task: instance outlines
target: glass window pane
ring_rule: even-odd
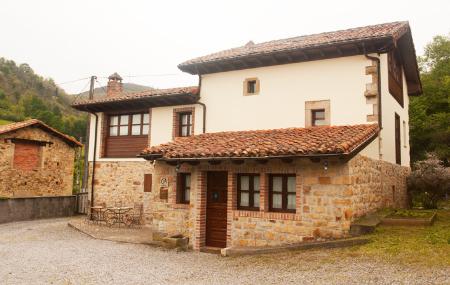
[[[190,187],[191,182],[190,181],[190,177],[191,179],[190,174],[186,174],[185,177],[185,185],[186,187]]]
[[[260,191],[260,177],[258,176],[254,176],[254,181],[253,179],[254,185],[254,191]]]
[[[185,198],[184,196],[185,201],[190,201],[190,189],[188,188],[186,189],[185,190],[185,194],[184,192]]]
[[[188,128],[189,127],[185,126],[181,128],[181,136],[188,136]]]
[[[141,130],[139,129],[141,129],[141,125],[132,125],[132,135],[140,135]]]
[[[118,116],[111,116],[110,119],[110,125],[117,125],[118,123]]]
[[[181,117],[181,121],[183,125],[187,124],[188,122],[188,115],[186,114],[182,114]]]
[[[134,114],[132,117],[132,124],[141,124],[141,114]]]
[[[260,195],[259,193],[255,193],[254,196],[254,205],[252,206],[259,208],[260,206]]]
[[[118,127],[110,127],[110,130],[109,135],[112,136],[117,136],[118,134]]]
[[[120,136],[123,136],[128,135],[128,125],[124,126],[120,126]]]
[[[128,125],[129,116],[127,115],[121,115],[120,118],[120,125]]]
[[[240,206],[244,206],[245,207],[249,206],[249,193],[241,192],[240,199]]]
[[[296,184],[296,177],[288,177],[287,184],[287,191],[290,192],[294,192],[295,194],[296,190],[295,188]]]
[[[274,176],[272,180],[272,187],[273,191],[278,192],[282,192],[282,177],[278,176]]]
[[[248,192],[249,188],[249,176],[241,176],[240,179],[240,189],[243,190],[247,190]]]
[[[281,209],[282,207],[282,194],[272,194],[272,208],[274,208]]]
[[[143,135],[148,135],[149,131],[149,125],[143,125],[142,132]]]
[[[143,122],[144,124],[148,124],[149,122],[149,115],[150,114],[147,113],[143,114]]]
[[[287,200],[287,208],[290,209],[295,209],[296,207],[296,196],[292,194],[290,195],[288,195]]]

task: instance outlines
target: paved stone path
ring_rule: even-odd
[[[361,258],[338,258],[335,250],[318,250],[286,253],[270,255],[225,258],[210,254],[202,253],[171,251],[144,245],[121,243],[93,239],[67,226],[68,219],[54,219],[0,225],[0,284],[220,284],[404,284],[450,284],[450,269],[412,267]]]

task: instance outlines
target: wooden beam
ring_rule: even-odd
[[[217,165],[221,164],[222,161],[220,160],[210,160],[207,162],[211,165]]]
[[[188,164],[193,166],[201,164],[200,163],[200,161],[196,160],[191,160],[186,162],[188,163]]]
[[[268,163],[268,159],[256,159],[256,161],[255,159],[256,163],[261,164],[267,164]]]
[[[293,158],[281,158],[281,161],[285,163],[289,164],[293,162]]]
[[[177,161],[166,161],[166,165],[167,164],[171,166],[175,166],[180,163]]]
[[[236,159],[238,160],[234,159],[232,161],[233,164],[240,165],[244,163],[244,162],[243,158],[242,160],[240,160]]]
[[[316,157],[311,157],[310,160],[315,163],[319,163],[320,162],[320,158]]]

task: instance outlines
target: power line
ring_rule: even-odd
[[[73,103],[75,103],[84,91],[89,84],[90,84],[90,80],[88,80],[84,87],[83,87],[77,95],[75,95],[75,97],[73,101]],[[89,76],[88,78],[84,78],[86,79],[90,79]]]
[[[87,78],[82,78],[75,80],[73,80],[65,82],[60,83],[56,83],[56,85],[62,85],[66,84],[73,83],[83,80],[89,79],[89,77],[85,77]]]

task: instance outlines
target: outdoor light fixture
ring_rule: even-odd
[[[180,169],[181,165],[179,164],[177,164],[175,168],[175,170],[177,173]]]
[[[328,169],[328,160],[324,160],[323,165],[325,171],[329,170]]]

